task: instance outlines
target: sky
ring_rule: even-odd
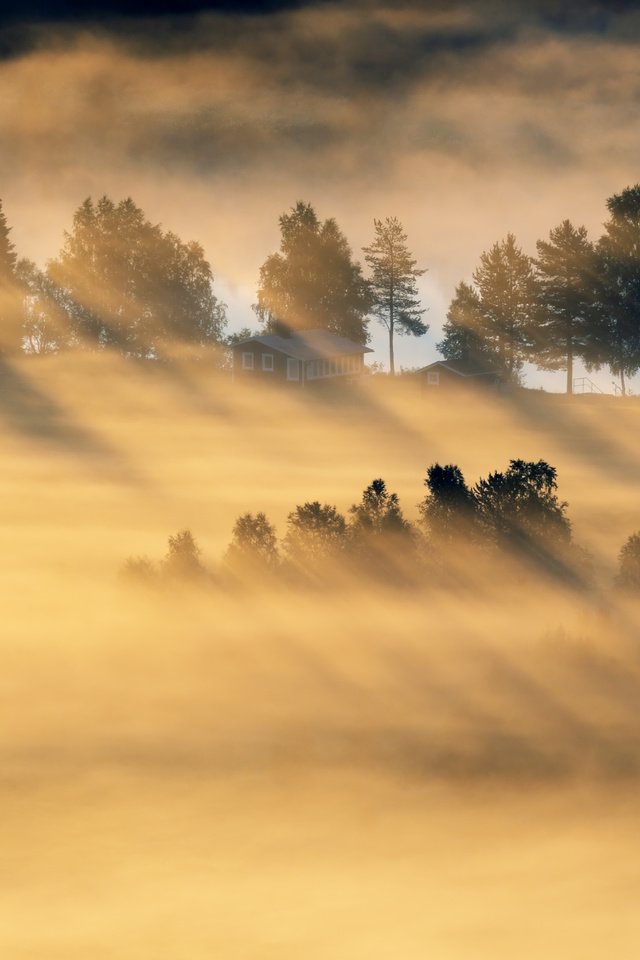
[[[606,218],[606,198],[639,180],[640,128],[638,121],[640,13],[632,3],[491,0],[405,3],[380,0],[270,3],[138,2],[10,0],[0,20],[0,196],[19,254],[43,262],[57,254],[76,208],[86,196],[132,197],[151,219],[186,240],[200,240],[215,271],[218,294],[228,303],[229,329],[257,325],[252,310],[260,265],[279,245],[278,216],[301,199],[313,204],[320,218],[335,217],[358,259],[373,236],[373,219],[396,215],[404,225],[410,249],[426,273],[419,284],[430,329],[425,338],[402,338],[397,349],[400,364],[413,368],[437,359],[436,343],[457,281],[470,278],[482,252],[511,231],[528,254],[563,218],[585,225],[595,240]],[[563,376],[528,372],[527,385],[563,389]],[[383,331],[372,326],[376,360],[387,360]],[[612,378],[606,371],[594,379],[609,390]]]

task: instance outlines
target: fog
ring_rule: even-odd
[[[362,385],[335,391],[243,389],[207,359],[136,362],[72,349],[55,356],[0,361],[0,579],[2,590],[0,955],[14,960],[317,960],[540,960],[635,960],[639,938],[637,785],[640,768],[638,605],[613,587],[620,547],[639,526],[639,407],[635,397],[553,396],[541,393],[426,395],[412,380],[366,377]],[[203,245],[232,330],[251,325],[260,265],[279,245],[278,217],[299,199],[313,204],[321,220],[334,216],[358,257],[373,235],[373,218],[398,217],[419,267],[429,334],[398,342],[399,365],[430,363],[456,282],[470,278],[481,253],[511,230],[527,253],[566,217],[600,235],[608,197],[638,180],[638,14],[631,2],[351,2],[275,4],[262,16],[233,11],[173,17],[86,16],[17,13],[0,27],[0,197],[17,251],[42,265],[56,255],[85,196],[131,197],[153,223]],[[232,582],[219,574],[237,516],[263,510],[282,538],[295,505],[318,499],[346,514],[372,479],[382,477],[415,522],[429,465],[458,463],[470,485],[513,458],[553,464],[580,552],[576,576],[562,579],[507,556],[490,561],[457,542],[443,565],[393,556],[405,579],[387,583],[346,565],[323,585],[250,575]],[[194,586],[159,580],[143,590],[121,575],[128,557],[162,562],[171,535],[190,529],[211,577]],[[375,360],[387,358],[383,337],[374,336]]]
[[[637,13],[621,4],[607,14],[596,4],[571,8],[564,20],[551,4],[442,4],[324,3],[262,16],[204,14],[199,17],[134,19],[95,23],[90,20],[32,27],[31,40],[0,62],[0,80],[6,93],[0,104],[0,130],[6,147],[0,160],[3,205],[20,254],[42,262],[57,254],[74,210],[87,195],[132,196],[150,218],[184,238],[202,241],[228,303],[233,328],[251,324],[259,267],[279,243],[277,218],[300,198],[314,204],[321,218],[335,217],[356,252],[372,241],[373,217],[398,216],[407,231],[412,252],[428,272],[421,283],[431,329],[426,339],[401,342],[401,363],[412,367],[430,362],[456,282],[472,275],[480,253],[511,230],[528,253],[535,253],[535,242],[566,217],[598,236],[606,217],[605,198],[637,180],[638,131],[630,121],[637,99]]]
[[[629,955],[637,938],[635,845],[640,681],[636,608],[611,590],[618,550],[637,524],[637,406],[634,400],[525,394],[438,399],[420,392],[415,383],[374,380],[338,393],[245,389],[200,363],[166,365],[72,354],[5,365],[0,405],[5,440],[0,454],[3,695],[2,954],[15,958],[272,956],[421,957],[430,951],[446,958]],[[118,575],[127,556],[163,557],[169,534],[190,527],[211,570],[219,564],[239,513],[263,510],[284,536],[288,512],[314,498],[347,512],[373,477],[383,477],[415,521],[427,465],[458,462],[470,483],[516,458],[546,459],[558,469],[560,495],[568,501],[575,539],[593,554],[594,585],[581,591],[513,567],[465,569],[462,553],[454,580],[388,587],[354,575],[325,591],[253,581],[239,588],[135,590]]]

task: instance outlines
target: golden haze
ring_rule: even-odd
[[[631,958],[638,940],[637,802],[640,671],[633,610],[609,602],[617,550],[638,524],[637,402],[536,395],[439,402],[404,384],[373,383],[340,396],[243,390],[197,366],[133,364],[107,356],[24,358],[3,370],[0,406],[4,436],[0,459],[3,608],[3,789],[0,952],[13,960],[111,958],[400,958]],[[356,580],[332,594],[256,588],[243,593],[137,594],[123,588],[117,570],[130,554],[163,555],[168,534],[189,526],[212,566],[220,559],[239,513],[263,509],[283,535],[287,512],[315,498],[346,511],[373,477],[383,476],[413,520],[428,464],[457,462],[470,482],[515,458],[546,459],[558,469],[561,496],[569,501],[575,538],[593,553],[597,589],[589,596],[571,595],[548,582],[483,581],[483,570],[471,570],[466,590],[381,591]]]

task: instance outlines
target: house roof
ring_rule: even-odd
[[[252,337],[234,346],[239,347],[252,343],[257,343],[296,359],[304,361],[339,355],[353,355],[374,352],[369,348],[348,339],[321,329],[296,332],[287,337],[275,335],[269,335]]]
[[[458,360],[443,360],[436,361],[420,369],[418,373],[425,373],[434,370],[445,369],[461,377],[493,376],[497,376],[498,372],[490,367],[481,365],[472,361]]]

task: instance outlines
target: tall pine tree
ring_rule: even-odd
[[[548,241],[538,240],[537,245],[537,257],[535,264],[537,271],[539,308],[533,330],[532,357],[541,368],[549,370],[566,369],[566,392],[571,395],[573,388],[573,365],[576,358],[584,357],[589,348],[589,332],[594,300],[594,251],[585,227],[574,227],[569,220],[564,220],[559,226],[551,230]]]
[[[424,269],[417,268],[417,262],[407,248],[407,236],[397,218],[393,217],[382,220],[374,219],[375,236],[371,245],[364,248],[365,258],[371,270],[370,285],[373,297],[373,313],[388,331],[389,343],[389,367],[391,375],[395,374],[394,343],[395,334],[421,336],[427,332],[428,326],[421,319],[426,309],[421,308],[416,279],[425,273]]]
[[[482,320],[482,334],[487,352],[507,381],[519,382],[520,372],[530,347],[531,325],[536,305],[536,283],[531,258],[517,245],[514,235],[509,233],[504,240],[496,243],[480,256],[480,264],[472,276],[480,300]]]

